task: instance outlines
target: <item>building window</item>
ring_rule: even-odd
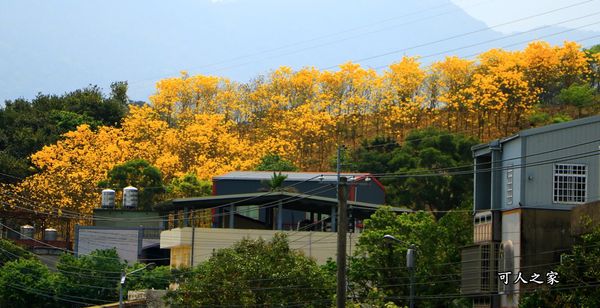
[[[554,164],[553,197],[554,203],[586,203],[586,166],[579,164]]]
[[[484,213],[479,213],[475,215],[474,222],[474,243],[484,242],[492,240],[492,214],[488,212],[482,212]]]
[[[512,205],[513,203],[513,166],[511,163],[508,167],[507,171],[506,188],[506,201],[507,205]]]

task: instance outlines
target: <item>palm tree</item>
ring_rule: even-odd
[[[266,186],[258,190],[260,191],[277,192],[298,192],[296,188],[292,187],[284,187],[283,184],[286,179],[289,176],[274,172],[270,180],[261,181],[264,186]],[[277,230],[282,230],[282,217],[283,209],[282,207],[283,203],[279,199],[277,207],[277,219],[276,217],[277,225]],[[273,215],[272,209],[269,215]],[[273,222],[276,219],[273,217]]]
[[[261,188],[260,191],[281,192],[298,192],[296,188],[290,187],[284,187],[283,184],[285,180],[286,180],[288,176],[284,175],[280,172],[278,173],[274,172],[273,175],[270,180],[268,180],[262,181],[262,183],[265,187]]]

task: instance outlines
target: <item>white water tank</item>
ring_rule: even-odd
[[[137,208],[138,204],[138,189],[132,186],[128,186],[123,189],[123,208],[129,209],[133,209]]]
[[[49,241],[56,241],[58,238],[58,233],[56,229],[52,228],[46,228],[44,231],[44,240]]]
[[[115,191],[111,189],[106,189],[102,190],[102,196],[101,207],[104,208],[115,208]]]
[[[35,228],[33,226],[29,225],[24,225],[20,227],[20,239],[33,239],[34,235]]]

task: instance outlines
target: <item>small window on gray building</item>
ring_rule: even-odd
[[[584,203],[586,202],[587,178],[586,165],[578,164],[554,164],[553,199],[554,203]]]
[[[507,205],[512,205],[513,203],[513,164],[509,164],[507,171],[506,186],[506,201]]]

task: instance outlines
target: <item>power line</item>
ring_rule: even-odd
[[[236,210],[232,213],[237,214],[251,212],[257,210],[257,209],[270,208],[277,206],[280,202],[284,204],[292,203],[309,197],[317,196],[316,193],[324,193],[335,188],[333,187],[328,187],[324,185],[314,188],[296,196],[291,196],[278,200],[268,202],[255,209],[249,208],[251,209]],[[85,219],[78,216],[61,215],[48,213],[49,216],[72,218],[87,220],[108,221],[147,222],[163,222],[165,218],[169,218],[170,214],[144,219],[122,219],[116,218],[112,219],[106,218],[96,218],[87,216]],[[262,195],[248,198],[241,200],[228,203],[224,205],[213,207],[208,209],[215,209],[228,207],[238,203],[262,197],[269,194],[264,194]],[[1,201],[0,203],[10,206],[14,206],[22,209],[37,212],[41,212],[35,210],[29,209]],[[32,204],[45,205],[18,195],[17,197],[28,201]],[[231,215],[228,211],[227,213],[217,214],[211,215],[211,217],[218,217]],[[47,205],[53,210],[58,212],[60,209]],[[203,211],[204,209],[198,210],[191,210],[190,214],[200,211]],[[275,193],[275,191],[271,191],[270,194]]]
[[[207,68],[243,59],[261,55],[272,52],[286,49],[304,44],[313,42],[362,29],[400,19],[447,6],[452,5],[452,2],[447,2],[440,5],[433,6],[428,8],[399,16],[386,19],[372,23],[332,33],[301,41],[273,48],[267,49],[253,53],[239,56],[228,59],[221,60],[210,64],[206,64],[192,69],[195,70]],[[392,26],[381,29],[344,38],[325,43],[307,47],[280,55],[276,55],[273,57],[279,57],[329,45],[354,38],[382,31],[391,28],[407,25],[414,23],[448,14],[458,9],[460,12],[461,8],[453,8],[452,10],[423,18],[404,22],[399,25]],[[220,71],[253,63],[252,61],[231,66],[218,68],[211,71],[210,72]],[[140,84],[145,81],[153,80],[155,78],[147,78],[145,79],[131,82],[130,85]],[[486,0],[467,7],[473,7],[490,1]],[[271,59],[272,57],[262,59],[260,60]],[[156,77],[161,78],[161,76]]]
[[[540,13],[531,15],[491,26],[436,40],[416,45],[402,49],[395,50],[373,56],[352,60],[352,62],[362,62],[381,57],[408,51],[414,49],[431,45],[485,31],[534,18],[554,13],[563,10],[582,5],[597,0],[587,0],[558,8]],[[312,49],[321,47],[333,44],[353,38],[353,36],[335,41],[299,49],[290,52],[264,58],[259,60],[270,59],[289,55]],[[223,67],[209,71],[210,74],[218,71],[227,70],[256,62],[254,61],[247,61],[239,64]],[[322,68],[325,70],[336,68],[339,66],[338,65]],[[438,17],[449,12],[439,14],[427,18]],[[203,67],[215,66],[214,64],[203,65]],[[367,32],[366,34],[378,32],[382,30]],[[225,63],[228,61],[221,61],[218,63]],[[258,55],[262,53],[252,54],[254,55]],[[244,58],[247,56],[241,56],[240,58]],[[414,21],[417,22],[424,19]],[[275,48],[279,50],[283,48]],[[135,80],[132,84],[136,84]]]
[[[75,252],[67,249],[65,249],[51,245],[51,244],[40,241],[26,235],[27,239],[28,238],[40,244],[59,250],[66,252],[72,253],[76,253]],[[2,223],[0,223],[0,226],[2,226],[15,233],[18,234],[25,236],[22,233],[18,232],[17,231]],[[306,198],[312,196],[310,195],[306,195],[296,199],[301,199]],[[297,200],[292,200],[290,201],[285,201],[284,203],[294,202]],[[276,206],[277,204],[273,205],[268,207],[270,207]],[[320,189],[324,188],[328,187],[319,187]],[[334,189],[332,188],[328,188],[329,190]],[[96,257],[103,257],[101,256],[93,256]],[[281,203],[278,200],[277,203]],[[108,258],[111,259],[113,258]]]
[[[473,164],[467,164],[459,166],[450,167],[433,169],[425,170],[421,170],[409,171],[401,173],[374,173],[370,176],[376,177],[388,175],[410,175],[414,174],[438,172],[447,171],[465,168],[472,168],[478,166],[486,165],[490,165],[492,163],[477,163]],[[517,160],[541,155],[555,152],[565,150],[572,149],[580,146],[592,144],[600,141],[600,139],[595,139],[590,141],[574,144],[567,146],[544,151],[511,158],[508,158],[494,161],[498,163],[509,161],[513,161]],[[431,138],[436,138],[439,136],[426,136],[426,137],[414,139],[406,139],[404,143],[412,143],[416,141],[420,141]],[[397,143],[393,143],[398,145],[400,149],[403,145]]]
[[[583,153],[575,154],[551,159],[504,167],[502,166],[475,170],[453,171],[449,171],[464,168],[472,168],[478,165],[489,165],[489,163],[472,164],[446,168],[441,168],[430,170],[426,170],[414,171],[406,173],[389,173],[371,174],[371,176],[378,178],[397,178],[420,177],[442,176],[461,175],[488,172],[494,170],[505,170],[517,168],[523,168],[533,166],[537,166],[561,161],[564,159],[568,159],[583,158],[597,155],[598,151],[590,151]],[[567,149],[571,149],[575,147],[596,142],[600,140],[593,140],[591,141],[567,146],[562,148],[545,151],[527,155],[522,157],[509,158],[501,161],[515,160],[538,155],[546,154]],[[263,208],[275,207],[280,201],[274,201],[261,206]],[[244,200],[241,200],[217,207],[216,208],[229,206],[244,201]],[[144,220],[145,222],[154,221],[163,221],[158,219],[152,220]],[[217,216],[225,216],[229,214],[228,212],[223,214],[217,214]],[[286,201],[293,198],[295,197],[289,197],[283,201]],[[243,212],[249,211],[253,211],[256,209],[249,209]],[[249,200],[259,197],[244,199]],[[240,213],[243,211],[236,211],[236,213]],[[161,217],[169,217],[165,215]]]
[[[545,253],[549,253],[559,251],[563,251],[568,249],[562,249],[560,250],[554,250],[530,254],[528,255],[537,255]],[[530,267],[538,267],[543,265],[547,265],[556,264],[556,262],[552,263],[540,264],[533,265]],[[442,281],[438,280],[436,281],[432,281],[432,283],[438,283]],[[586,245],[586,247],[595,246],[599,245],[598,244],[596,245]],[[522,266],[524,267],[520,267],[520,269],[528,267],[526,266]],[[286,287],[280,286],[276,288],[284,288]],[[441,280],[447,282],[449,282],[446,280]],[[389,285],[392,286],[394,285]],[[273,288],[268,288],[271,289]],[[517,257],[516,255],[515,257]],[[293,288],[295,288],[294,286]]]
[[[358,63],[373,59],[414,49],[446,41],[492,29],[498,27],[505,26],[514,23],[520,22],[529,19],[549,14],[566,9],[584,4],[590,2],[597,1],[595,0],[587,0],[587,1],[576,3],[571,5],[540,13],[517,19],[507,22],[488,27],[483,28],[476,30],[429,42],[394,51],[384,53],[369,57],[352,60],[352,62]],[[264,59],[270,59],[288,55],[319,47],[330,45],[339,41],[343,41],[347,39],[343,39],[337,41],[297,50],[283,54],[266,58]],[[210,71],[211,73],[213,72],[225,70],[242,66],[253,63],[253,61],[247,62]],[[322,68],[325,70],[333,69],[338,67],[338,65]],[[444,15],[442,13],[438,16]],[[375,67],[378,69],[382,67]]]
[[[14,289],[15,289],[27,292],[32,294],[41,296],[55,300],[57,300],[74,304],[79,304],[87,306],[90,306],[94,304],[92,304],[88,302],[84,302],[72,300],[56,296],[56,295],[45,293],[39,290],[24,286],[17,284],[12,284],[8,283],[4,285],[6,285]],[[88,300],[95,301],[95,299],[88,298]]]
[[[80,219],[89,220],[99,220],[132,221],[131,219],[108,218],[108,217],[99,218],[95,218],[92,216],[83,216],[79,213],[65,209],[58,209],[53,206],[49,205],[47,206],[51,208],[62,212],[69,213],[73,215],[72,217],[76,217]],[[216,209],[228,207],[239,203],[246,202],[280,192],[273,190],[257,196],[253,196],[247,198],[211,208],[212,209]],[[296,186],[313,180],[324,175],[322,174],[318,174],[311,178],[282,187],[282,189],[292,188]],[[170,215],[164,215],[153,218],[134,220],[140,222],[163,221],[155,218],[168,218]],[[18,196],[13,193],[9,191],[5,191],[15,197],[29,201],[38,204],[45,205],[42,203],[40,203],[22,196]]]
[[[518,36],[524,34],[533,32],[567,22],[569,22],[583,18],[591,16],[598,15],[599,11],[595,13],[591,14],[557,23],[557,24],[543,26],[526,31],[517,33],[494,39],[484,41],[447,50],[430,54],[421,57],[419,57],[423,59],[437,56],[452,52],[469,48],[512,37]],[[594,22],[585,25],[571,28],[540,37],[541,38],[545,38],[554,36],[578,30],[587,27],[594,25],[599,24],[600,22]],[[513,46],[526,43],[532,40],[526,40],[520,42],[508,45],[506,46]],[[375,67],[378,69],[382,68],[387,67],[386,65]]]
[[[569,32],[583,28],[593,25],[597,24],[598,23],[593,23],[591,24],[587,24],[583,26],[578,27],[562,31],[553,33],[546,35],[538,37],[537,38],[538,40]],[[501,48],[506,48],[515,46],[523,44],[530,42],[529,40],[525,41],[522,41],[502,46]],[[600,35],[592,35],[594,36],[590,36],[577,40],[580,41],[584,41],[600,37]],[[466,58],[472,58],[480,54],[478,53],[467,55]]]
[[[401,49],[398,49],[383,53],[363,58],[360,58],[352,61],[357,63],[366,61],[386,56],[400,53],[408,51],[414,49],[451,40],[465,36],[504,26],[519,22],[533,18],[542,16],[550,14],[570,8],[578,6],[595,1],[597,0],[585,0],[587,1],[577,2],[577,3],[551,10],[517,19],[487,27],[481,28],[476,30],[463,33],[441,39],[428,42],[416,45]],[[324,68],[325,70],[335,68],[337,67],[337,65]]]
[[[376,177],[385,176],[389,175],[394,176],[406,175],[409,176],[418,175],[422,173],[430,173],[454,170],[464,168],[472,168],[476,166],[489,165],[489,163],[478,163],[476,164],[466,164],[466,165],[450,167],[425,170],[421,170],[399,173],[375,173],[369,174],[369,176]],[[581,146],[595,143],[600,141],[600,139],[595,139],[593,140],[574,144],[562,147],[521,156],[517,156],[496,161],[497,163],[502,162],[510,161],[542,155],[559,151],[571,149]],[[226,207],[269,195],[279,191],[270,191],[264,194],[225,204],[214,208]],[[414,139],[406,139],[404,143],[410,143],[431,138],[437,138],[437,136],[423,136],[425,137]],[[323,175],[321,174],[309,179],[286,186],[284,188],[290,188],[295,186],[312,180]],[[41,204],[22,196],[17,196],[9,192],[7,192],[14,196],[34,203]],[[107,218],[94,218],[97,220],[111,220]],[[139,220],[142,221],[159,221],[153,218],[148,220]],[[521,168],[527,167],[527,164],[519,166],[512,166]],[[395,142],[390,144],[397,144],[400,148],[402,145]],[[594,151],[583,153],[585,154],[594,152]],[[568,157],[574,156],[580,154],[574,154]],[[488,172],[489,170],[485,170],[481,172]],[[168,217],[168,215],[163,215],[162,217]],[[114,220],[124,220],[118,218]],[[498,170],[498,168],[490,170]],[[294,197],[290,197],[285,200],[292,198]],[[316,190],[321,188],[315,188]]]
[[[494,163],[519,160],[530,157],[537,156],[570,149],[581,146],[599,142],[600,138],[594,140],[571,145],[556,149],[549,150],[531,154],[504,159],[492,162],[478,163],[452,167],[423,170],[418,170],[401,173],[380,173],[372,174],[373,177],[382,178],[387,176],[396,177],[408,177],[429,176],[435,174],[442,176],[452,175],[455,174],[459,175],[475,173],[482,173],[499,170],[517,169],[521,169],[526,167],[535,166],[540,163],[545,162],[551,162],[555,159],[565,159],[576,158],[580,155],[584,155],[596,153],[596,154],[600,153],[600,150],[595,150],[548,159],[519,164],[514,164],[511,166],[492,167],[483,169],[458,171],[454,173],[453,172],[441,173],[442,172],[465,168],[471,169],[478,166],[490,166]]]

